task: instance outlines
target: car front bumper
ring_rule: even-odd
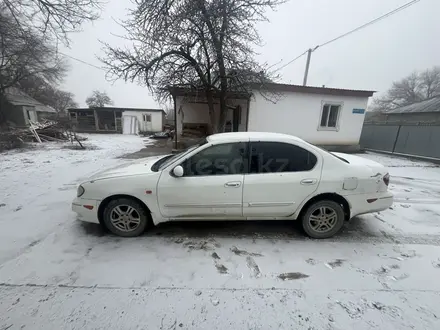
[[[95,223],[99,224],[98,213],[99,201],[79,198],[75,198],[75,199],[72,203],[72,209],[77,215],[77,220],[91,223]]]
[[[382,211],[387,209],[391,207],[393,203],[394,199],[393,194],[390,191],[373,194],[365,194],[346,196],[346,198],[351,206],[350,215],[352,217],[358,215],[376,212]]]

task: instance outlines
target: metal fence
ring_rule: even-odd
[[[440,125],[412,125],[390,124],[375,124],[365,123],[361,135],[360,144],[362,148],[389,152],[398,154],[418,156],[432,158],[440,158]]]

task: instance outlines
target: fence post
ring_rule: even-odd
[[[392,153],[396,152],[395,151],[396,145],[400,134],[400,130],[402,125],[399,125],[396,135],[396,136],[393,146]]]

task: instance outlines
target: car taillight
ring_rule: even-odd
[[[383,177],[383,180],[386,186],[390,185],[389,184],[390,176],[388,173]]]

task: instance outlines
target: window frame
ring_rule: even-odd
[[[200,175],[189,175],[183,174],[183,178],[211,177],[231,175],[244,175],[249,173],[249,141],[231,141],[233,142],[211,143],[203,145],[204,146],[201,150],[197,150],[200,148],[196,148],[193,153],[191,153],[184,158],[179,160],[177,164],[171,166],[170,175],[173,176],[173,169],[177,166],[181,166],[185,169],[184,163],[188,161],[193,157],[207,149],[217,146],[225,145],[230,144],[242,144],[245,150],[242,157],[243,159],[243,169],[242,173],[229,173],[213,175],[212,174]]]
[[[282,141],[259,140],[254,140],[256,141],[250,141],[248,145],[248,151],[247,155],[248,161],[248,166],[247,170],[245,174],[248,175],[271,175],[275,174],[278,175],[281,173],[291,174],[294,173],[305,173],[313,171],[317,167],[320,160],[319,154],[318,156],[316,152],[315,152],[301,145],[294,143]],[[257,143],[273,143],[284,144],[300,148],[310,153],[316,157],[316,161],[314,165],[310,170],[304,171],[293,171],[273,172],[265,173],[259,172],[255,173],[251,173],[251,166],[252,148],[252,144],[256,144]]]
[[[144,113],[143,116],[143,121],[149,123],[153,122],[152,121],[152,117],[151,114],[147,113]],[[149,118],[150,120],[147,119]]]
[[[327,101],[323,100],[321,103],[321,108],[317,130],[320,131],[339,131],[340,127],[340,121],[341,113],[343,109],[344,102]],[[333,106],[338,106],[338,110],[335,127],[329,127],[328,124],[330,116],[331,108]],[[329,110],[327,115],[326,124],[328,126],[321,126],[321,123],[323,118],[324,112],[324,108],[325,106],[329,106]]]

